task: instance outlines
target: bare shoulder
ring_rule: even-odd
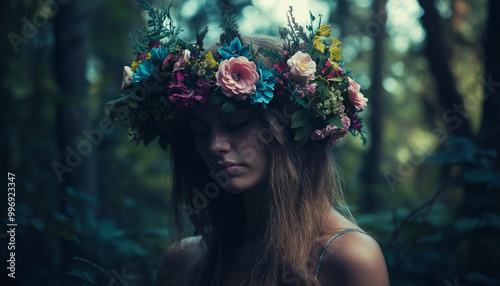
[[[333,286],[337,285],[350,286],[389,286],[389,280],[385,260],[383,254],[377,241],[370,236],[356,231],[352,231],[343,234],[337,237],[328,247],[322,260],[318,278],[324,286]]]
[[[198,261],[205,251],[205,248],[201,236],[195,236],[191,237],[188,237],[174,243],[168,248],[163,257],[159,267],[156,279],[155,286],[185,285],[189,285],[187,280],[190,276],[190,270],[193,264]]]

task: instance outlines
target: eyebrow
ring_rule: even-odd
[[[207,120],[203,118],[195,115],[192,115],[184,119],[187,121],[205,121]],[[235,113],[241,111],[246,112],[250,111],[253,112],[253,109],[250,107],[241,107],[243,108],[238,108],[233,115],[233,116],[237,114]]]
[[[190,116],[185,119],[187,121],[204,121],[206,120],[202,118],[197,116]]]

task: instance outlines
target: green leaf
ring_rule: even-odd
[[[331,72],[333,68],[333,65],[332,65],[328,67],[327,67],[324,73],[322,74],[326,75],[329,75]]]
[[[51,223],[47,224],[47,226],[50,230],[66,239],[67,240],[75,242],[78,246],[79,245],[79,241],[77,237],[67,228],[63,225],[58,223],[59,222],[53,222],[55,223]]]
[[[71,220],[66,220],[62,221],[58,221],[57,223],[61,224],[67,227],[70,231],[75,232],[77,231],[76,227]]]
[[[234,113],[237,109],[233,102],[227,101],[225,101],[222,106],[221,109],[222,114],[222,118],[224,121],[227,120],[232,117]]]
[[[339,128],[344,129],[344,126],[343,126],[341,118],[334,118],[328,121],[329,124],[332,124]]]
[[[42,220],[35,217],[33,217],[29,219],[32,225],[39,230],[43,230],[45,227],[45,222]]]
[[[108,105],[112,107],[113,106],[127,105],[127,102],[129,98],[129,96],[124,96],[119,98],[106,102],[106,106],[108,106]]]
[[[480,218],[463,218],[456,220],[453,225],[454,228],[458,230],[463,232],[468,231],[470,231],[476,228],[482,223],[482,219]]]
[[[326,120],[326,116],[323,111],[317,108],[316,106],[312,105],[311,107],[324,119],[322,120]]]
[[[84,271],[80,269],[74,269],[66,273],[69,275],[80,279],[92,283],[90,284],[96,285],[96,283],[93,277]]]
[[[160,136],[159,137],[159,142],[158,140],[159,145],[162,149],[166,151],[168,149],[169,143],[168,139],[166,135],[162,135]]]
[[[26,205],[22,204],[18,204],[16,208],[16,216],[19,217],[26,218],[30,216],[33,212],[31,208]]]
[[[499,285],[499,283],[500,281],[493,279],[485,275],[478,272],[474,272],[467,274],[468,275],[464,278],[468,281],[475,282],[479,282],[479,284],[484,285]]]
[[[305,110],[298,110],[292,115],[291,122],[291,128],[293,129],[301,127],[305,125],[311,120],[311,116],[309,112]]]
[[[126,111],[127,113],[129,96],[125,96],[127,97],[123,97],[107,102],[105,108],[106,114],[109,114],[110,120],[113,121],[117,115],[123,114],[125,109],[125,113]]]
[[[320,83],[320,84],[328,86],[328,80],[325,78],[319,75],[317,75],[314,80],[311,81],[311,83]]]
[[[301,147],[307,143],[309,139],[309,137],[306,137],[302,138],[303,139],[297,141],[296,139],[296,141],[297,147]]]
[[[149,121],[144,124],[145,128],[144,127],[143,140],[144,146],[146,146],[154,140],[159,136],[158,130],[156,127],[156,123],[153,121]]]
[[[344,77],[334,77],[336,78],[332,78],[328,79],[328,81],[341,82],[345,81],[344,80]]]
[[[107,276],[111,278],[113,278],[113,277],[109,272],[105,270],[101,267],[99,266],[95,263],[86,259],[81,257],[75,256],[76,257],[71,257],[72,260],[85,262],[86,263],[94,267],[100,271],[102,273]]]
[[[216,93],[207,98],[207,103],[211,105],[215,105],[223,101],[225,97],[225,96],[219,93]]]
[[[341,82],[341,83],[338,89],[342,91],[342,92],[349,87],[349,83],[348,80],[344,80],[342,81]]]
[[[294,140],[298,142],[305,141],[303,140],[307,141],[308,140],[310,136],[312,131],[313,131],[314,127],[312,123],[308,123],[305,125],[300,127],[295,130],[295,135]]]

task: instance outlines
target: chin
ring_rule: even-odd
[[[240,178],[231,178],[226,186],[223,186],[226,192],[233,194],[240,194],[245,193],[259,187],[259,185]]]
[[[231,194],[242,194],[250,192],[260,192],[266,189],[267,185],[267,181],[257,180],[253,180],[253,178],[232,177],[234,178],[229,179],[226,185],[221,187],[227,192]]]
[[[219,173],[212,172],[210,175],[219,186],[223,188],[227,192],[233,194],[240,194],[255,190],[266,188],[267,176],[260,174],[241,174],[232,176],[225,172],[217,172]]]

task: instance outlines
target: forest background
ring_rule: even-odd
[[[278,27],[286,25],[285,11],[293,4],[298,23],[309,24],[309,9],[314,15],[323,14],[323,23],[332,23],[334,36],[342,40],[342,56],[370,102],[364,113],[369,142],[365,147],[358,138],[345,137],[331,151],[343,172],[344,186],[359,224],[379,238],[388,266],[392,285],[500,285],[498,269],[500,262],[500,192],[500,41],[498,37],[500,0],[320,0],[298,1],[232,0],[186,0],[172,3],[172,16],[184,29],[182,38],[194,41],[194,31],[209,26],[208,40],[216,41],[219,34],[218,22],[223,12],[229,10],[236,16],[242,34],[258,33],[278,35]],[[105,103],[119,96],[123,66],[134,60],[126,35],[144,26],[146,17],[134,0],[5,0],[0,11],[0,58],[1,174],[5,177],[0,216],[2,223],[0,230],[1,285],[152,285],[161,256],[169,244],[165,213],[171,180],[169,159],[155,142],[146,148],[132,144],[124,127],[108,123]],[[8,218],[8,183],[15,183],[15,279],[8,277],[11,235]]]

